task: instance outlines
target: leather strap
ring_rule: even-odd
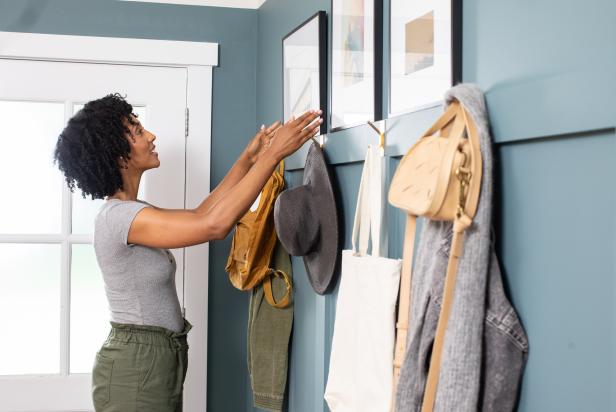
[[[406,346],[408,330],[412,273],[412,266],[416,228],[416,216],[407,213],[404,243],[403,256],[398,313],[398,319],[396,325],[397,332],[394,353],[394,363],[392,404],[392,412],[395,407],[395,395],[401,369],[406,351]]]
[[[472,219],[474,218],[479,202],[479,197],[481,186],[483,167],[483,163],[481,153],[480,142],[477,127],[472,119],[463,106],[461,106],[460,112],[464,120],[466,127],[468,140],[471,146],[472,155],[471,158],[471,168],[472,176],[466,203],[464,210],[466,215]]]
[[[432,412],[435,403],[437,386],[440,373],[441,361],[445,334],[454,298],[458,264],[462,249],[465,225],[454,225],[454,230],[444,287],[443,298],[430,362],[430,366],[423,399],[422,412]]]
[[[459,120],[462,120],[467,132],[472,152],[471,165],[473,184],[470,185],[463,214],[454,220],[453,229],[453,236],[444,287],[442,304],[439,316],[434,344],[432,350],[428,375],[422,405],[421,412],[432,412],[434,407],[441,363],[444,340],[454,298],[459,259],[462,253],[464,232],[472,224],[472,220],[477,210],[482,176],[482,163],[478,133],[476,126],[473,121],[469,121],[469,116],[463,106],[454,100],[443,115],[423,136],[430,136],[446,126],[451,128],[449,136],[457,136],[464,132]],[[416,215],[407,215],[404,246],[399,308],[398,314],[396,343],[394,355],[394,380],[391,406],[391,410],[395,410],[395,396],[401,368],[406,350],[406,345],[408,330],[414,242],[416,226]],[[457,114],[461,119],[456,118],[453,125],[448,125]]]
[[[392,411],[394,410],[395,404],[395,395],[402,365],[406,351],[406,345],[408,332],[411,288],[412,274],[412,266],[416,228],[416,216],[407,213],[403,253],[403,257],[398,314],[398,319],[396,325],[397,332],[394,353],[394,376],[392,400]],[[437,121],[433,126],[424,133],[423,137],[432,135],[450,123],[456,117],[453,123],[453,130],[451,130],[450,136],[460,136],[464,132],[464,128],[466,124],[465,119],[459,115],[461,106],[456,100],[450,104],[447,110]]]
[[[292,285],[290,281],[289,277],[285,272],[278,270],[272,270],[271,273],[264,278],[263,283],[264,295],[268,303],[273,307],[281,309],[287,307],[290,303],[291,294],[292,290]],[[272,289],[272,278],[275,276],[280,277],[285,281],[286,287],[286,292],[283,298],[277,303],[274,297]]]
[[[434,135],[437,132],[445,127],[458,113],[460,106],[459,101],[452,101],[445,112],[441,115],[433,125],[422,135],[422,138],[428,136]]]
[[[478,133],[474,122],[470,121],[465,109],[461,107],[460,113],[465,123],[473,154],[471,167],[474,181],[469,188],[469,192],[463,214],[454,220],[453,229],[453,236],[444,287],[442,303],[434,343],[432,350],[430,364],[422,405],[422,412],[432,412],[435,404],[438,383],[445,335],[454,299],[458,265],[462,250],[465,230],[472,224],[472,220],[477,210],[482,176],[482,163]]]
[[[444,289],[442,304],[434,343],[431,358],[429,371],[423,401],[422,412],[432,412],[436,395],[436,390],[439,376],[444,338],[454,296],[458,264],[462,251],[464,231],[469,227],[472,222],[468,215],[454,221],[453,236]],[[406,345],[408,332],[411,288],[412,280],[412,265],[416,227],[416,216],[408,214],[406,222],[400,292],[400,298],[398,314],[396,342],[394,354],[394,376],[391,412],[395,410],[395,397],[401,369],[406,351]]]

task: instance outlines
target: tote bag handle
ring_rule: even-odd
[[[352,249],[354,254],[360,256],[367,256],[370,239],[372,243],[370,255],[378,257],[387,256],[387,235],[382,229],[385,225],[384,201],[385,175],[385,159],[379,153],[379,148],[375,146],[368,146],[360,183],[352,235]]]

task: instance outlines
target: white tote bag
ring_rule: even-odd
[[[393,358],[395,338],[395,310],[400,280],[401,260],[382,257],[387,255],[387,237],[384,229],[384,200],[385,160],[377,147],[369,147],[364,166],[359,191],[352,238],[352,250],[343,250],[341,277],[337,302],[328,379],[324,397],[332,412],[389,412],[392,399],[393,373]],[[370,237],[372,241],[371,255],[367,254]]]

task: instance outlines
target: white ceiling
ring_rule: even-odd
[[[121,0],[124,1],[134,1],[156,3],[178,4],[187,5],[219,7],[243,8],[252,9],[257,9],[267,0]]]

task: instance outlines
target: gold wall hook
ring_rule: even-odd
[[[384,153],[385,143],[385,133],[380,131],[380,130],[373,122],[369,121],[367,121],[368,125],[379,135],[379,147],[381,150],[382,155]]]
[[[314,136],[312,137],[311,138],[313,142],[319,145],[321,149],[324,149],[325,142],[325,138],[324,134],[322,134],[318,136],[318,141]]]

